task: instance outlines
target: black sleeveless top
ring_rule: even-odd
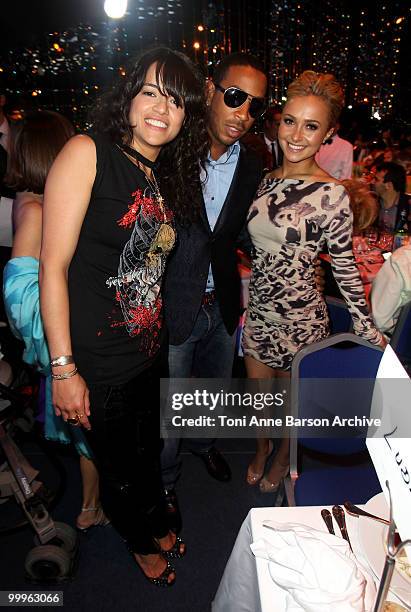
[[[164,340],[162,302],[160,290],[166,258],[174,243],[172,212],[156,198],[144,174],[117,146],[101,136],[91,136],[96,146],[97,158],[96,176],[89,205],[82,226],[77,247],[70,266],[68,278],[70,309],[70,325],[73,354],[80,373],[88,383],[123,384],[150,365]]]

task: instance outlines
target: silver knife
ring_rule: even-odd
[[[348,534],[346,524],[345,515],[344,511],[342,507],[335,504],[332,509],[332,513],[339,527],[342,536],[348,543],[352,552],[353,551]]]
[[[324,509],[321,511],[321,515],[325,523],[330,534],[335,535],[335,532],[333,527],[333,523],[332,516],[329,510],[328,509]]]

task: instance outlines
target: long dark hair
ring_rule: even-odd
[[[199,175],[199,160],[205,159],[209,145],[205,121],[206,114],[205,97],[205,83],[203,77],[195,65],[183,54],[164,47],[158,47],[142,53],[133,63],[126,76],[119,81],[117,86],[100,99],[94,109],[91,119],[94,131],[105,134],[115,143],[131,144],[133,134],[129,119],[130,106],[133,99],[143,87],[147,71],[155,63],[157,83],[162,83],[163,92],[174,97],[179,105],[184,105],[185,113],[184,123],[177,137],[171,142],[163,146],[158,159],[158,169],[156,173],[162,194],[165,198],[167,204],[174,212],[179,222],[185,224],[197,217],[201,200],[201,189]]]
[[[12,126],[11,130],[9,162],[5,182],[16,191],[29,191],[39,194],[43,194],[47,175],[53,162],[64,145],[75,133],[74,128],[68,119],[60,114],[52,111],[42,111],[38,110],[30,113],[20,122]]]

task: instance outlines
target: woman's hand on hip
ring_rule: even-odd
[[[76,420],[78,424],[83,426],[90,431],[91,427],[88,417],[90,416],[89,390],[83,378],[78,374],[70,378],[59,380],[53,380],[52,390],[53,392],[53,403],[56,415],[61,416],[66,423],[70,419]],[[75,425],[69,421],[69,424]]]
[[[385,335],[383,334],[381,334],[381,339],[379,345],[384,350],[388,343],[388,341]]]

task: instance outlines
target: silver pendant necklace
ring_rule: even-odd
[[[126,145],[117,145],[135,164],[143,174],[152,194],[159,207],[163,217],[163,221],[160,226],[150,246],[146,256],[146,263],[151,268],[158,266],[161,261],[161,256],[169,253],[172,249],[175,243],[175,233],[174,229],[167,220],[166,210],[164,204],[164,199],[161,194],[153,169],[155,164],[146,158],[136,150]],[[145,166],[151,169],[151,177],[150,178],[144,168]]]

